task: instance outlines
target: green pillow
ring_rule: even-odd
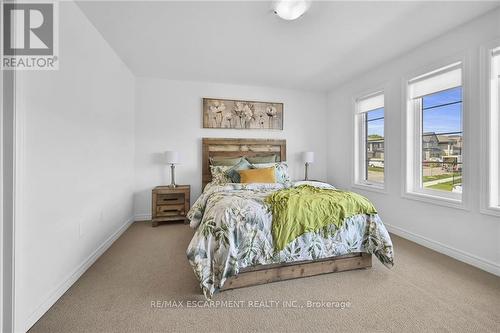
[[[253,169],[254,167],[245,159],[241,159],[241,161],[227,171],[226,170],[226,175],[230,178],[232,183],[240,183],[240,176],[238,171],[242,170]]]
[[[242,157],[230,158],[226,157],[222,157],[214,156],[215,157],[210,157],[209,162],[210,160],[210,165],[217,166],[233,166],[238,164],[242,159]]]
[[[262,156],[246,157],[246,158],[249,162],[253,164],[258,163],[272,163],[278,161],[278,156],[276,155],[265,155],[267,156]]]

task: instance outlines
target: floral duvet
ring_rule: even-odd
[[[273,192],[289,186],[297,186],[299,183],[285,185],[281,184],[239,184],[235,183],[220,185],[210,183],[188,213],[191,227],[197,229],[187,249],[187,256],[205,296],[209,298],[222,287],[227,278],[238,274],[240,269],[251,266],[318,259],[358,252],[366,252],[374,254],[385,266],[393,267],[393,252],[392,243],[388,233],[378,215],[356,215],[346,219],[339,229],[333,223],[320,230],[303,234],[287,245],[282,251],[275,252],[271,233],[272,215],[268,205],[264,203],[264,199]],[[309,181],[308,185],[333,188],[331,185]]]

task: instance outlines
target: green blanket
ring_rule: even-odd
[[[345,219],[358,214],[377,214],[376,209],[369,200],[362,196],[355,193],[337,190],[316,188],[308,185],[304,185],[296,187],[282,190],[273,193],[265,199],[266,203],[270,204],[273,216],[272,227],[272,231],[275,250],[280,251],[284,249],[291,241],[305,233],[319,230],[324,227],[334,223],[339,228]]]

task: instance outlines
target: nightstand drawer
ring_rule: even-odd
[[[167,205],[157,206],[156,212],[158,217],[159,216],[174,216],[181,215],[185,214],[185,207],[184,203],[180,204],[172,205]]]
[[[184,204],[185,198],[183,197],[185,197],[183,193],[174,193],[170,194],[159,194],[157,198],[157,205],[175,205]]]
[[[187,221],[186,215],[190,208],[190,185],[177,185],[176,187],[164,186],[157,186],[152,191],[152,226],[155,227],[161,222]]]

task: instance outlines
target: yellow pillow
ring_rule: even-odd
[[[276,183],[275,171],[275,167],[274,167],[255,169],[250,169],[242,170],[238,171],[240,176],[240,183]]]

